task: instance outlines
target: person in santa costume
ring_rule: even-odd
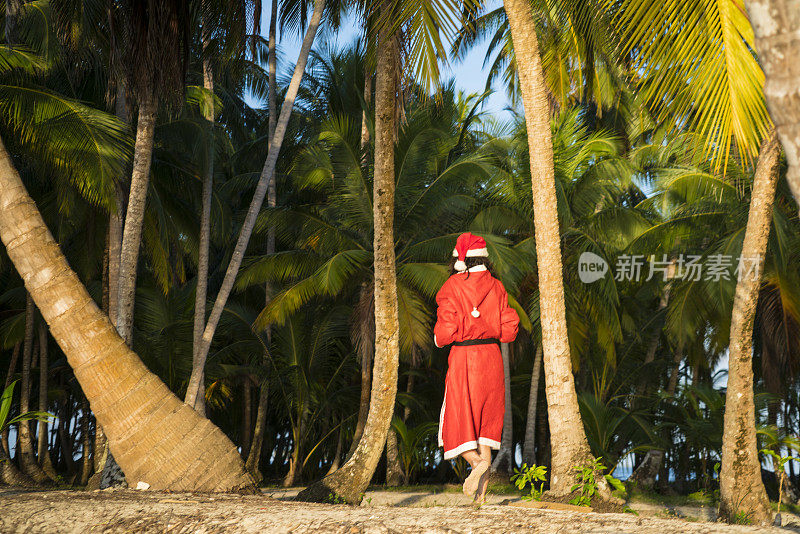
[[[448,359],[448,369],[445,381],[445,394],[440,416],[438,439],[439,446],[444,448],[444,460],[461,456],[473,467],[463,486],[464,494],[474,495],[477,502],[483,502],[488,481],[491,462],[491,449],[499,449],[503,425],[505,396],[504,368],[499,344],[512,342],[516,338],[519,321],[516,311],[509,306],[507,293],[502,283],[493,276],[484,239],[468,232],[458,236],[451,264],[451,275],[437,294],[437,319],[434,329],[434,341],[437,347],[452,345]]]

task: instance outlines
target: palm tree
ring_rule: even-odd
[[[119,67],[126,72],[125,85],[133,91],[138,105],[138,114],[130,188],[122,236],[118,281],[116,326],[126,343],[131,344],[137,270],[155,134],[155,124],[160,100],[172,100],[181,92],[185,67],[183,63],[183,50],[190,45],[186,40],[188,33],[182,29],[190,23],[186,4],[181,2],[124,2],[111,13],[121,31],[115,42],[125,43],[123,50],[116,52],[122,62]]]
[[[552,446],[552,457],[550,487],[552,491],[562,494],[568,493],[573,484],[573,466],[593,460],[581,419],[572,368],[567,325],[561,261],[561,243],[556,199],[552,141],[550,137],[548,92],[543,73],[535,22],[530,3],[523,0],[505,0],[504,6],[511,31],[527,128],[536,232],[537,271],[539,276],[540,310],[544,366]]]
[[[99,309],[69,266],[25,188],[4,145],[0,144],[0,235],[8,253],[57,342],[64,352],[88,398],[99,423],[103,426],[117,460],[131,481],[145,481],[155,488],[217,491],[252,487],[252,482],[233,444],[218,428],[181,403],[126,345],[109,320]]]
[[[397,118],[395,110],[398,86],[396,76],[399,60],[397,37],[389,24],[384,23],[378,33],[375,98],[375,162],[373,188],[373,203],[374,237],[373,246],[375,322],[376,326],[373,380],[369,411],[363,434],[354,453],[341,468],[305,489],[297,497],[301,499],[326,500],[331,493],[349,503],[359,503],[377,465],[384,447],[394,409],[397,386],[399,355],[399,331],[394,239],[394,195],[395,191],[394,140],[395,125]],[[388,18],[390,14],[385,5],[381,8],[381,16]]]
[[[32,360],[34,356],[35,307],[29,294],[26,300],[25,325],[25,337],[22,356],[22,372],[20,409],[22,413],[30,412],[30,395],[32,390],[31,377]],[[18,440],[20,457],[20,465],[22,472],[33,478],[36,482],[41,483],[48,481],[48,477],[37,463],[34,451],[32,435],[29,422],[23,420],[19,426],[19,436]]]
[[[753,275],[740,273],[736,286],[731,323],[728,383],[725,411],[722,456],[720,475],[720,513],[731,521],[737,519],[739,514],[746,513],[754,522],[767,523],[772,519],[772,511],[763,485],[756,441],[753,393],[753,365],[752,356],[753,326],[761,281],[761,277],[772,219],[772,209],[779,173],[780,145],[773,131],[763,142],[753,180],[753,188],[749,214],[740,259],[740,267],[746,261],[753,262]]]
[[[785,150],[789,169],[787,175],[787,180],[796,200],[800,205],[800,136],[797,129],[799,111],[796,97],[791,88],[798,88],[796,66],[793,60],[800,51],[800,44],[796,38],[789,37],[798,32],[798,20],[793,15],[797,10],[797,4],[789,0],[747,0],[746,3],[755,35],[755,44],[766,76],[765,95],[770,114]]]
[[[705,138],[707,150],[719,167],[726,168],[734,144],[745,159],[757,156],[764,163],[755,174],[748,226],[751,239],[742,253],[760,266],[765,252],[777,177],[773,159],[777,160],[778,153],[763,151],[769,144],[761,143],[761,150],[757,149],[760,140],[769,138],[770,120],[767,114],[762,85],[764,75],[752,53],[754,38],[753,31],[739,4],[733,0],[715,3],[670,2],[669,6],[658,6],[637,0],[628,0],[620,8],[620,17],[626,32],[626,50],[637,47],[633,68],[647,81],[647,99],[659,118],[682,117]],[[758,295],[758,282],[740,280],[737,284],[736,297],[731,324],[730,351],[738,360],[731,359],[731,377],[727,394],[726,427],[721,485],[723,496],[722,513],[731,518],[740,513],[752,514],[756,521],[766,521],[770,515],[758,469],[758,458],[755,449],[755,420],[744,412],[753,405],[751,344],[752,340],[752,315]],[[666,26],[676,28],[667,39],[659,29]],[[732,463],[749,467],[734,470]],[[675,65],[676,69],[662,69],[666,64]]]
[[[223,281],[206,324],[200,344],[196,352],[192,373],[187,389],[185,403],[191,406],[196,406],[202,396],[203,384],[203,371],[215,330],[234,285],[238,273],[259,212],[270,184],[274,179],[275,169],[294,103],[317,30],[322,17],[325,0],[315,0],[314,9],[307,28],[292,78],[282,105],[274,136],[270,141],[268,154],[257,185]]]

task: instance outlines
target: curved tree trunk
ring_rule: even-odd
[[[529,400],[527,410],[525,439],[524,440],[522,455],[522,463],[526,464],[530,467],[536,464],[535,446],[536,440],[536,426],[539,384],[541,379],[542,357],[542,347],[540,343],[537,347],[533,364],[529,394]]]
[[[593,460],[580,415],[572,368],[566,320],[559,223],[558,219],[552,144],[549,116],[548,93],[543,73],[531,3],[526,0],[505,0],[504,7],[508,18],[515,54],[527,129],[532,183],[537,262],[539,276],[540,308],[546,391],[552,443],[552,459],[550,489],[556,494],[569,493],[575,479],[573,467]],[[601,496],[611,496],[604,479],[599,477]]]
[[[787,174],[787,179],[798,205],[800,205],[800,66],[797,61],[800,54],[800,0],[747,0],[746,4],[755,35],[759,59],[766,76],[764,91],[768,109],[784,148],[789,168]]]
[[[353,455],[363,434],[364,429],[369,411],[370,403],[372,372],[372,365],[374,345],[367,346],[362,342],[364,346],[360,347],[361,371],[361,381],[359,411],[352,443],[346,457],[348,459]],[[374,325],[370,324],[365,328],[374,328]],[[374,338],[371,331],[369,338]],[[370,293],[370,302],[372,302],[372,297]]]
[[[0,236],[12,261],[67,359],[88,399],[99,423],[104,429],[115,457],[132,482],[145,481],[155,489],[198,491],[224,491],[252,487],[252,479],[247,473],[235,447],[219,429],[180,401],[141,361],[126,345],[109,320],[97,306],[68,264],[21,181],[4,146],[0,139]]]
[[[363,434],[354,453],[340,469],[308,487],[298,495],[298,500],[328,501],[331,494],[351,504],[359,503],[373,475],[383,450],[394,409],[397,387],[399,355],[399,332],[393,228],[395,175],[394,160],[395,103],[397,97],[396,76],[398,53],[396,37],[387,26],[379,33],[377,75],[375,97],[376,128],[373,208],[374,226],[374,288],[376,333],[374,367],[369,411]]]
[[[780,144],[774,129],[762,143],[755,172],[747,224],[741,254],[742,260],[756,263],[754,272],[740,272],[734,297],[729,350],[729,368],[723,431],[723,443],[720,476],[720,514],[730,519],[736,518],[738,514],[744,514],[757,524],[771,521],[772,513],[762,480],[756,438],[753,380],[752,341],[753,327],[765,256],[772,219],[772,210],[779,173]]]
[[[274,136],[270,141],[267,157],[258,182],[223,281],[208,320],[198,349],[196,363],[189,381],[185,401],[189,406],[194,406],[202,386],[202,377],[199,370],[204,368],[213,337],[240,268],[250,238],[254,229],[256,220],[270,183],[274,178],[276,164],[280,150],[288,125],[293,106],[316,33],[322,16],[325,0],[314,0],[314,9],[298,57],[294,72],[281,109]]]
[[[513,449],[513,417],[510,386],[510,355],[509,344],[501,343],[501,352],[503,361],[505,389],[505,404],[503,428],[500,448],[491,467],[491,472],[496,473],[500,472],[510,474],[514,468]]]
[[[157,99],[153,96],[140,98],[130,189],[124,225],[120,255],[116,330],[130,347],[132,343],[133,315],[134,308],[138,261],[152,158],[157,110]]]

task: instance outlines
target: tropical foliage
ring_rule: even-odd
[[[676,2],[658,11],[648,2],[564,2],[534,3],[548,88],[569,343],[582,420],[593,455],[620,478],[626,478],[650,450],[664,451],[656,488],[689,492],[718,488],[732,309],[760,142],[771,126],[762,95],[763,74],[752,51],[752,30],[737,2]],[[307,483],[341,466],[358,433],[363,362],[374,344],[373,193],[372,33],[348,46],[318,45],[312,53],[276,164],[277,200],[260,208],[242,267],[211,343],[204,379],[207,416],[229,436],[246,459],[255,442],[258,469],[268,483]],[[452,81],[433,86],[432,65],[448,51],[430,35],[432,26],[414,19],[423,5],[409,1],[404,13],[409,45],[397,106],[401,118],[396,132],[394,227],[400,343],[399,391],[391,428],[397,437],[394,459],[405,483],[457,481],[461,467],[442,460],[435,440],[448,354],[431,343],[435,296],[445,279],[455,236],[468,229],[486,238],[495,273],[506,286],[524,327],[511,349],[512,449],[520,484],[537,494],[551,456],[544,384],[530,384],[542,332],[526,122],[519,108],[502,120],[484,111],[487,95],[463,94]],[[185,395],[193,363],[193,312],[198,273],[204,168],[213,156],[208,287],[213,296],[221,285],[267,155],[271,109],[261,106],[268,84],[266,41],[247,35],[248,53],[223,55],[214,67],[213,126],[208,119],[199,18],[193,18],[182,97],[161,105],[157,117],[137,279],[132,341],[135,352],[181,399]],[[130,116],[116,116],[108,102],[117,82],[106,28],[98,30],[56,1],[22,3],[14,46],[0,46],[0,135],[60,247],[97,303],[109,310],[109,222],[130,172],[136,133]],[[66,479],[86,483],[85,471],[99,470],[98,428],[85,396],[57,344],[32,333],[45,323],[37,313],[26,313],[27,293],[5,252],[0,252],[0,369],[6,388],[0,406],[3,454],[22,470],[19,426],[50,411],[57,419],[29,429],[39,442],[36,461]],[[764,470],[773,470],[772,458],[794,457],[800,425],[800,219],[781,167],[759,292],[752,340],[760,446]],[[460,30],[454,56],[489,39],[490,84],[502,81],[514,101],[518,94],[513,48],[503,10],[482,13],[471,1],[459,19],[447,19],[448,31]],[[788,478],[775,477],[769,492],[800,487],[796,463],[786,459]],[[536,476],[519,460],[528,427],[533,425]],[[580,270],[588,257],[606,264],[606,276],[587,283]],[[287,1],[282,21],[299,26],[303,8]],[[581,470],[583,498],[593,496],[595,469]],[[217,31],[217,51],[238,36]],[[386,470],[382,463],[373,480],[384,483]],[[326,24],[337,20],[336,7],[326,11]],[[39,398],[38,410],[20,411]],[[289,79],[278,76],[281,95]],[[529,407],[530,392],[541,392]]]

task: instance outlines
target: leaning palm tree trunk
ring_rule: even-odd
[[[591,461],[592,457],[580,415],[572,368],[566,320],[559,224],[558,220],[552,143],[549,120],[548,92],[543,73],[531,3],[526,0],[505,0],[504,4],[513,42],[527,129],[533,193],[533,201],[540,297],[540,308],[546,391],[551,434],[552,456],[550,488],[556,495],[570,492],[574,479],[574,466]],[[599,477],[601,495],[611,495],[604,478]]]
[[[288,125],[293,106],[317,30],[322,16],[325,0],[314,0],[314,9],[298,57],[294,72],[282,106],[274,135],[270,141],[267,158],[264,165],[223,281],[203,333],[187,389],[185,403],[191,406],[195,406],[203,385],[202,374],[214,334],[232,289],[241,264],[259,212],[270,183],[273,179],[278,156]]]
[[[772,220],[772,211],[779,171],[780,145],[774,130],[763,140],[755,172],[747,224],[741,254],[740,267],[745,266],[744,261],[753,262],[753,271],[740,272],[735,291],[731,324],[728,379],[723,430],[723,441],[720,476],[720,514],[732,520],[742,513],[758,524],[771,520],[772,513],[761,477],[761,467],[757,451],[753,383],[752,340],[754,322],[763,266]]]
[[[108,438],[111,450],[131,483],[144,481],[156,489],[200,491],[228,491],[239,488],[250,488],[253,484],[232,442],[214,425],[180,402],[127,346],[107,317],[97,306],[67,262],[45,224],[34,202],[28,194],[3,143],[0,139],[0,236],[12,261],[50,329],[52,335],[63,351]]]
[[[512,429],[513,420],[510,385],[510,352],[508,343],[501,343],[501,351],[504,369],[505,395],[505,401],[504,420],[500,448],[491,467],[492,472],[502,472],[510,474],[514,466],[513,451],[513,427]]]
[[[534,359],[530,386],[526,420],[526,428],[522,454],[522,463],[532,467],[536,463],[535,450],[537,409],[539,385],[541,376],[542,360],[542,347],[540,343],[537,347]]]
[[[799,206],[800,204],[800,70],[796,59],[800,56],[800,0],[747,0],[748,13],[755,33],[759,59],[766,76],[764,91],[767,105],[785,151],[788,164],[787,180]]]
[[[369,411],[363,434],[354,453],[340,469],[308,487],[297,496],[299,500],[322,501],[330,499],[331,494],[351,504],[359,503],[373,475],[383,450],[394,409],[397,387],[399,352],[399,331],[393,226],[395,177],[394,162],[394,136],[396,116],[395,110],[397,94],[396,77],[398,58],[397,41],[388,24],[384,24],[378,36],[377,73],[375,96],[375,156],[373,192],[374,245],[374,289],[376,333],[374,366]]]
[[[143,224],[155,133],[155,124],[158,106],[156,97],[151,95],[140,99],[129,197],[123,231],[119,269],[117,322],[116,326],[121,336],[130,347],[132,343],[133,314],[134,308],[137,270]]]

